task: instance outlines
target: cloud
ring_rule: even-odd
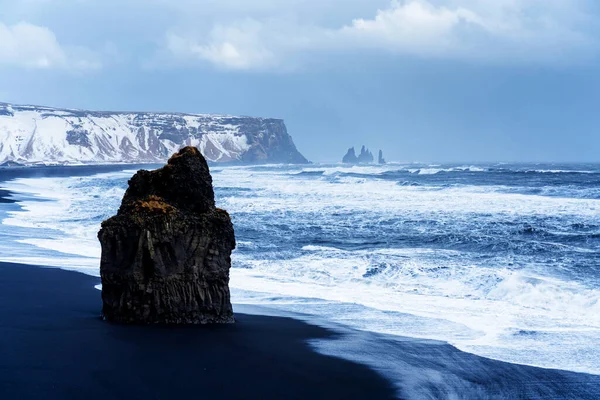
[[[512,63],[516,57],[530,61],[543,61],[558,60],[564,56],[565,52],[582,54],[597,43],[583,32],[577,30],[574,18],[567,18],[559,13],[560,9],[555,5],[565,5],[563,1],[548,2],[544,7],[534,0],[497,0],[495,5],[489,6],[490,2],[476,1],[454,1],[454,6],[435,5],[431,2],[423,0],[412,0],[404,2],[393,1],[389,8],[378,11],[373,19],[357,19],[337,32],[340,36],[359,46],[376,47],[393,52],[414,54],[425,56],[477,59]]]
[[[0,66],[10,66],[23,67],[31,69],[50,69],[55,68],[75,70],[90,70],[99,69],[102,65],[97,54],[93,51],[81,46],[62,46],[52,31],[45,27],[23,22],[10,26],[0,23]]]
[[[444,7],[436,7],[425,1],[412,1],[402,4],[394,1],[389,9],[379,10],[373,19],[356,19],[348,26],[344,27],[338,31],[339,37],[360,45],[375,46],[390,50],[422,54],[443,53],[453,50],[456,40],[455,33],[458,28],[467,29],[472,26],[478,29],[484,28],[485,24],[481,17],[468,9],[458,8],[452,10]]]
[[[167,33],[165,43],[168,50],[179,59],[191,61],[196,60],[206,60],[218,66],[231,69],[239,69],[260,68],[272,66],[275,60],[275,56],[267,46],[262,36],[264,30],[262,24],[252,19],[247,19],[228,26],[217,25],[209,32],[207,41],[199,42],[185,36],[172,32]]]
[[[369,17],[357,18],[338,27],[323,27],[310,22],[299,23],[286,17],[279,20],[273,17],[266,20],[250,19],[217,24],[204,35],[167,34],[166,49],[180,60],[209,62],[218,67],[249,70],[288,66],[292,63],[315,56],[315,52],[337,53],[335,52],[358,53],[366,49],[395,54],[405,54],[422,57],[467,60],[508,64],[515,63],[552,63],[571,62],[597,54],[598,45],[593,30],[596,20],[586,13],[587,0],[444,0],[393,0],[387,6],[376,11]]]

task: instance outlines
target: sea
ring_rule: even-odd
[[[393,163],[355,166],[333,164],[240,166],[211,166],[217,206],[230,211],[238,244],[232,255],[231,286],[233,303],[258,305],[319,318],[361,330],[448,342],[462,351],[502,361],[595,374],[600,374],[600,164],[461,164]],[[70,167],[0,170],[0,189],[6,199],[0,203],[0,261],[45,265],[99,276],[100,246],[96,236],[102,221],[116,213],[128,181],[138,167],[125,165],[109,167]]]

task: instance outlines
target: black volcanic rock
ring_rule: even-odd
[[[355,164],[362,163],[372,163],[374,160],[373,154],[363,145],[361,149],[361,152],[357,157],[354,147],[348,148],[347,154],[343,157],[342,162],[345,163]]]
[[[234,321],[228,285],[232,250],[236,247],[232,222],[227,212],[215,207],[212,180],[206,160],[195,147],[185,147],[170,158],[167,165],[155,171],[140,170],[132,177],[117,215],[103,222],[98,236],[102,246],[102,253],[100,270],[102,282],[103,316],[106,320],[124,323],[162,323],[177,324],[228,323]]]
[[[386,160],[384,159],[382,150],[379,150],[378,159],[378,164],[386,164]]]

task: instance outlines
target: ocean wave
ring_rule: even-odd
[[[416,337],[445,340],[462,349],[504,360],[548,367],[558,367],[598,373],[596,351],[573,359],[572,354],[581,352],[588,345],[584,342],[572,342],[557,349],[555,331],[571,332],[571,340],[600,328],[598,297],[600,292],[580,285],[545,277],[529,275],[503,268],[477,268],[448,260],[447,265],[441,267],[439,260],[432,264],[414,254],[399,260],[390,259],[390,254],[374,260],[372,252],[357,253],[337,252],[333,257],[329,248],[323,252],[287,260],[253,260],[252,267],[243,271],[233,270],[231,284],[233,288],[277,294],[282,300],[259,301],[255,304],[285,303],[285,299],[291,297],[307,297],[360,305],[370,309],[369,316],[353,319],[352,312],[333,307],[317,307],[303,306],[302,312],[321,315],[364,329]],[[541,350],[533,360],[529,351],[531,346],[530,337],[515,339],[510,333],[516,330],[545,332],[544,343],[551,349],[546,353]],[[395,318],[383,323],[378,312],[389,313],[409,314],[419,318],[417,326],[405,326]],[[513,350],[508,355],[499,350],[508,346]],[[420,254],[436,254],[434,250]],[[557,364],[556,357],[565,357]],[[431,330],[434,324],[438,330]]]
[[[532,168],[525,166],[519,166],[510,168],[508,167],[499,167],[493,166],[488,169],[489,172],[500,173],[527,174],[600,174],[600,166],[596,169],[565,169],[555,168],[557,169],[549,168]]]
[[[303,171],[295,173],[294,174],[294,175],[301,176],[319,176],[324,175],[325,171],[326,170],[313,170],[309,171],[307,170],[303,170]]]
[[[307,251],[329,251],[336,252],[345,251],[334,247],[320,246],[308,245],[302,247],[302,250]]]
[[[536,170],[531,170],[513,171],[516,172],[528,173],[545,174],[596,174],[600,173],[600,171],[582,170],[563,170],[557,169],[553,170],[541,169],[534,169]]]
[[[439,173],[462,172],[486,172],[489,170],[486,168],[475,166],[460,166],[462,167],[440,168],[416,168],[408,169],[407,171],[413,174],[424,175],[434,175]]]

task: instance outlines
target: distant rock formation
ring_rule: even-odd
[[[372,163],[374,160],[373,154],[363,145],[361,149],[361,152],[357,157],[354,147],[351,147],[341,161],[344,163],[356,164],[361,163]]]
[[[378,164],[386,164],[386,160],[384,159],[382,150],[379,150],[378,159]]]
[[[358,157],[358,162],[361,163],[372,163],[374,160],[373,154],[363,145],[361,149],[361,153]]]
[[[231,261],[230,255],[236,244],[232,222],[227,212],[215,207],[212,180],[206,160],[195,147],[185,147],[171,157],[163,168],[153,171],[140,170],[131,179],[117,215],[103,222],[98,237],[102,246],[100,273],[102,282],[103,315],[106,320],[122,323],[155,323],[178,324],[227,323],[234,321],[228,284]]]
[[[0,163],[15,161],[22,164],[71,164],[152,163],[163,163],[171,155],[186,146],[196,146],[209,162],[250,163],[308,163],[307,159],[299,152],[281,119],[205,114],[138,112],[105,112],[0,103]]]
[[[356,155],[354,147],[350,147],[352,148],[349,148],[345,156],[343,157],[342,162],[345,163],[355,164],[358,163],[358,159]]]

